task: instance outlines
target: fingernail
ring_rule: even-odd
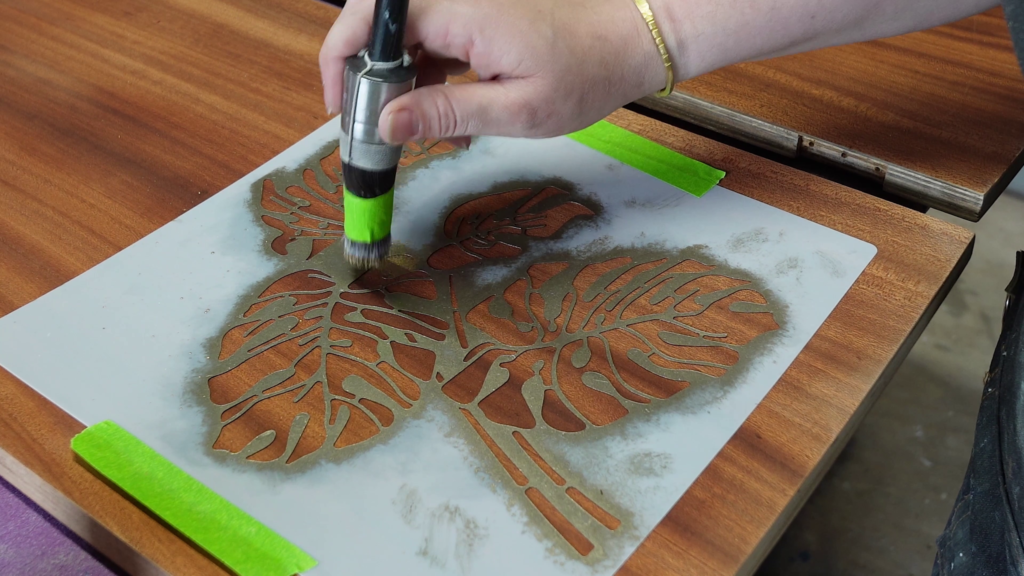
[[[403,143],[408,140],[416,139],[419,134],[419,120],[411,110],[403,109],[395,112],[390,115],[384,139],[391,143]]]
[[[334,113],[333,109],[329,106],[326,107],[326,112],[328,116],[333,116],[334,114]]]

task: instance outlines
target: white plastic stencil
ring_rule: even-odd
[[[479,138],[467,152],[424,146],[399,178],[393,232],[397,255],[385,276],[366,276],[345,266],[340,253],[337,175],[325,160],[337,131],[331,122],[230,187],[78,278],[0,320],[0,364],[88,426],[111,418],[205,484],[318,559],[316,574],[611,574],[622,564],[701,473],[785,371],[876,254],[873,246],[719,187],[698,199],[565,137],[542,141]]]

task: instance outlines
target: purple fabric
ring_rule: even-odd
[[[0,575],[49,576],[108,576],[125,574],[98,552],[16,489],[4,479],[0,477]]]

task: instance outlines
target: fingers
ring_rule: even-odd
[[[372,0],[349,0],[325,39],[320,52],[319,59],[323,85],[325,106],[330,115],[340,112],[342,93],[344,65],[345,59],[356,54],[368,44],[371,31],[374,4]],[[416,46],[412,46],[410,51],[416,58],[420,72],[417,85],[441,84],[448,75],[460,74],[469,69],[469,65],[462,61],[429,54]],[[406,43],[411,44],[417,40],[412,34],[406,34]]]
[[[443,84],[449,76],[462,74],[469,68],[468,64],[456,60],[436,58],[421,50],[415,61],[417,75],[415,83],[416,87],[423,87],[438,84]]]
[[[420,50],[416,59],[417,76],[416,81],[417,87],[422,87],[440,84],[444,84],[449,76],[463,74],[469,69],[469,64],[453,59],[438,59],[421,50]],[[462,136],[445,139],[451,144],[459,148],[468,149],[472,139],[468,136]],[[410,51],[417,48],[413,47]]]
[[[421,88],[426,86],[444,84],[449,75],[462,74],[469,66],[454,60],[440,62],[425,58],[417,62],[417,73],[416,85]],[[457,148],[468,149],[471,142],[471,136],[457,136],[444,139]]]
[[[349,0],[324,40],[319,57],[324,93],[325,106],[328,114],[332,115],[340,111],[341,104],[344,62],[347,57],[354,55],[368,44],[370,35],[374,3],[368,0]]]
[[[460,136],[446,139],[447,142],[458,148],[467,149],[471,146],[471,136]]]
[[[538,107],[534,104],[538,99],[529,97],[531,87],[527,80],[515,79],[450,85],[435,85],[417,89],[391,101],[381,115],[379,128],[384,139],[395,144],[415,139],[434,138],[452,139],[456,137],[482,135],[523,136],[540,136],[553,129],[541,121]]]

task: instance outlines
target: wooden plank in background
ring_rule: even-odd
[[[924,204],[972,220],[978,220],[1002,192],[1024,161],[1024,82],[1000,8],[949,25],[904,36],[728,67],[677,85],[678,94],[667,99],[645,98],[642,104],[782,154],[805,157],[840,166],[883,182],[884,189]]]
[[[337,12],[327,5],[305,0],[153,0],[10,0],[0,4],[0,150],[0,315],[5,314],[80,274],[244,175],[324,122],[316,57],[320,42]],[[880,249],[875,260],[772,392],[692,488],[621,571],[625,574],[723,574],[751,571],[795,513],[911,345],[964,264],[973,238],[965,230],[622,110],[610,120],[728,172],[726,187],[875,244]],[[73,461],[68,442],[83,426],[5,371],[0,371],[0,452],[0,473],[126,568],[154,572],[147,560],[174,574],[220,573],[220,568]]]

